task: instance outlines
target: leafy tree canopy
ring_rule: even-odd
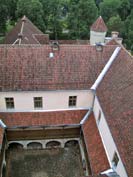
[[[43,7],[39,0],[18,0],[16,13],[17,17],[23,17],[21,16],[25,15],[37,26],[43,31],[45,31],[45,22],[43,20]]]

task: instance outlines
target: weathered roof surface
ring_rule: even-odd
[[[119,45],[116,39],[114,38],[112,38],[109,42],[108,41],[106,45]]]
[[[102,32],[106,32],[107,31],[107,27],[104,22],[103,18],[101,16],[92,24],[91,29],[91,31]]]
[[[132,176],[131,171],[131,158],[132,150],[131,141],[132,137],[131,134],[131,130],[133,123],[133,108],[132,110],[133,104],[133,58],[122,48],[119,54],[109,70],[102,81],[97,90],[97,94],[101,105],[109,126],[115,142],[123,162],[125,166],[129,176]]]
[[[2,145],[3,141],[4,129],[4,128],[0,126],[0,148]]]
[[[95,46],[83,45],[60,45],[59,51],[54,51],[54,57],[52,58],[49,57],[50,52],[53,52],[48,44],[40,47],[32,46],[33,47],[27,46],[17,47],[0,47],[0,87],[1,91],[10,91],[23,90],[27,91],[32,90],[62,90],[71,89],[69,90],[76,89],[89,89],[92,85],[109,59],[116,47],[117,46],[104,46],[102,51],[100,52],[96,50]]]
[[[0,117],[7,126],[8,127],[14,127],[19,126],[17,127],[26,126],[39,126],[56,125],[74,124],[79,124],[82,118],[83,118],[87,111],[85,110],[71,110],[69,111],[62,111],[44,112],[25,112],[7,113],[0,113]]]
[[[5,40],[5,44],[11,44],[16,43],[14,44],[19,44],[19,40],[15,43],[16,40],[21,38],[22,36],[22,41],[21,39],[20,44],[44,44],[48,43],[49,39],[49,36],[42,33],[28,18],[24,16],[22,19],[20,19],[13,29],[7,34]]]
[[[91,113],[91,114],[82,127],[84,136],[88,154],[91,166],[92,173],[94,174],[98,174],[110,168],[108,160],[105,152],[101,138],[99,133],[97,127],[93,113]]]

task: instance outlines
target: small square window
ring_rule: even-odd
[[[112,162],[114,168],[115,167],[116,168],[118,164],[119,160],[119,158],[116,152],[115,151]]]
[[[69,96],[69,107],[74,106],[76,106],[77,98],[77,96]]]
[[[10,97],[11,98],[5,98],[6,106],[7,109],[14,109],[14,98]]]
[[[42,108],[43,107],[42,98],[43,97],[34,97],[34,108]]]

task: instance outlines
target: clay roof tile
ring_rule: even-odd
[[[107,32],[107,26],[106,26],[104,21],[102,17],[101,16],[92,24],[91,29],[91,31],[102,32]]]

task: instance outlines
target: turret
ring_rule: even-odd
[[[105,42],[105,38],[107,31],[107,27],[104,22],[102,17],[100,16],[92,25],[90,29],[90,45],[93,45],[97,43],[103,43]]]

